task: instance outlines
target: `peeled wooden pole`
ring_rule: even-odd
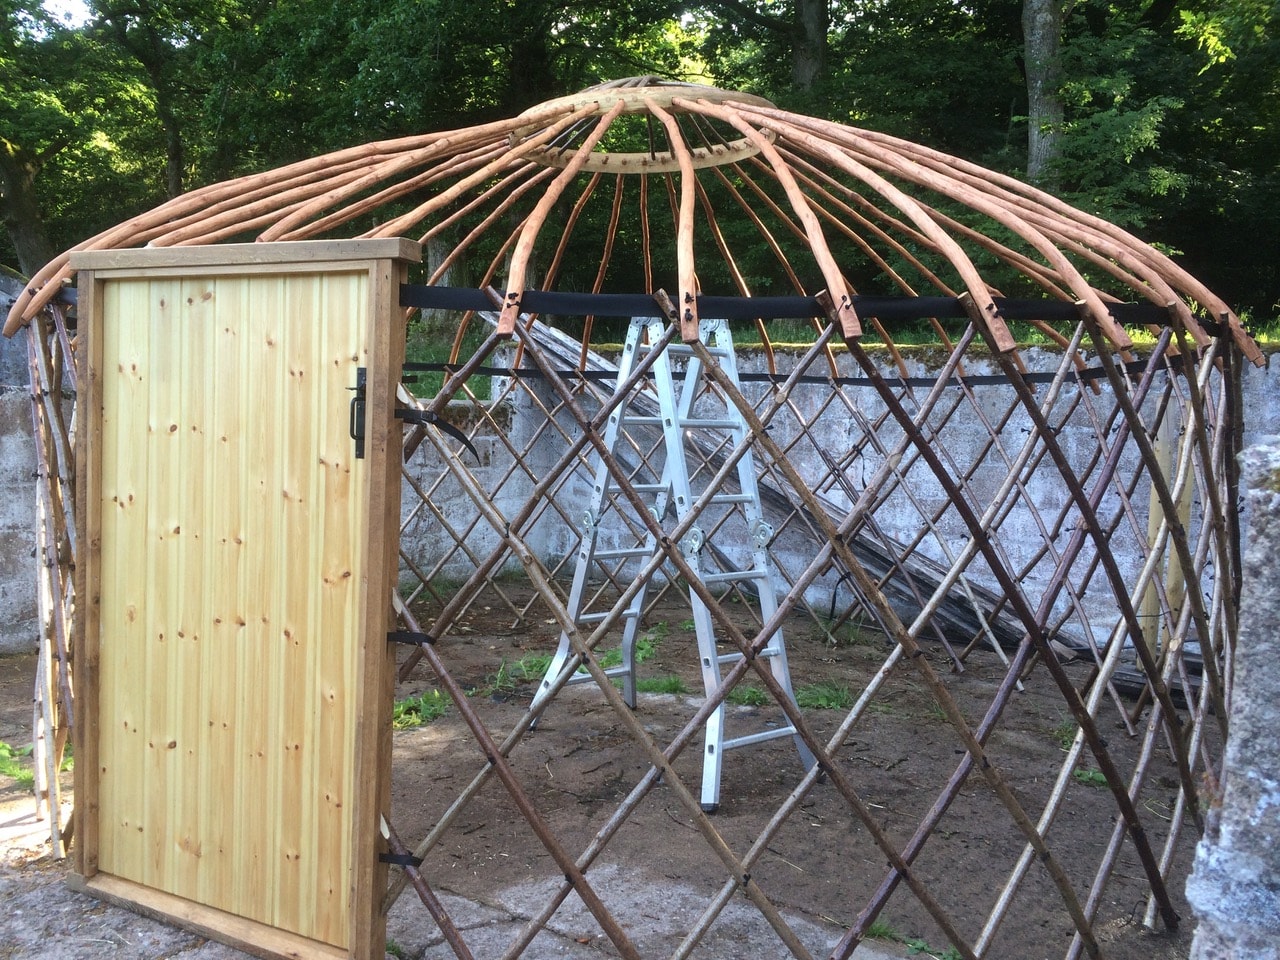
[[[619,101],[599,119],[591,133],[577,150],[565,168],[552,182],[522,225],[512,256],[505,286],[505,294],[498,326],[499,335],[508,336],[512,333],[520,307],[520,297],[523,292],[525,277],[535,242],[553,206],[585,163],[592,150],[622,111],[623,104]],[[530,150],[548,137],[525,140],[518,149]],[[567,121],[574,120],[577,116],[570,116]]]
[[[833,301],[836,317],[845,335],[855,337],[862,334],[860,322],[849,296],[849,288],[830,250],[819,222],[785,161],[771,141],[758,129],[750,125],[739,112],[718,107],[705,101],[698,101],[695,110],[730,123],[746,137],[768,161],[803,227],[811,252],[817,263]],[[676,103],[689,107],[688,101],[676,101]]]

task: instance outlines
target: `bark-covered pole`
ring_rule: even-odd
[[[1221,799],[1208,817],[1208,830],[1198,846],[1193,873],[1187,884],[1187,897],[1199,920],[1190,960],[1277,960],[1280,956],[1280,439],[1278,435],[1245,452],[1241,459],[1248,508],[1239,637],[1230,710],[1230,731],[1224,759]]]

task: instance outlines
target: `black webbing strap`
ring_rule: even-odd
[[[429,425],[462,443],[475,459],[480,462],[478,452],[465,433],[452,424],[430,411],[402,408],[396,410],[396,417],[407,423],[419,425]]]
[[[415,856],[411,853],[398,854],[394,853],[381,853],[378,858],[380,862],[405,867],[411,866],[415,868],[419,867],[424,862],[422,858]]]
[[[418,646],[425,644],[431,645],[435,643],[437,638],[423,632],[397,630],[388,632],[387,637],[389,642],[403,643]]]
[[[791,379],[800,384],[827,385],[834,387],[875,387],[875,382],[868,377],[856,376],[801,375],[739,372],[740,382],[783,383]],[[471,369],[474,376],[511,377],[532,380],[544,379],[546,375],[540,369],[481,366]],[[578,380],[611,382],[617,379],[617,370],[580,370],[565,369],[553,371],[556,376],[568,381]],[[975,387],[1007,384],[1010,377],[1002,374],[951,376],[946,385]],[[458,364],[416,362],[403,365],[406,370],[451,374],[458,369]],[[885,378],[890,384],[914,387],[932,387],[937,381],[929,377],[904,377],[886,374]],[[1091,367],[1071,372],[1072,380],[1086,383],[1107,378],[1107,373],[1103,367]],[[1049,383],[1059,378],[1058,373],[1053,370],[1023,373],[1021,379],[1030,384]],[[1120,370],[1130,376],[1140,375],[1146,368],[1148,361],[1141,359],[1118,365]],[[1181,371],[1183,364],[1183,356],[1167,354],[1162,360],[1172,371]]]
[[[600,294],[525,290],[519,298],[520,310],[524,313],[633,318],[660,315],[653,296],[646,294]],[[815,296],[733,297],[700,295],[696,298],[699,316],[730,320],[794,319],[827,316]],[[883,322],[912,321],[923,319],[969,319],[958,297],[910,297],[855,295],[850,299],[859,317],[873,317]],[[401,306],[460,311],[487,311],[496,309],[491,297],[482,289],[404,284],[400,288]],[[1078,304],[1066,301],[994,297],[993,301],[1004,320],[1075,324],[1080,318]],[[1168,309],[1152,303],[1107,303],[1108,312],[1119,324],[1168,326],[1172,321]],[[1211,335],[1220,336],[1226,332],[1222,324],[1207,318],[1196,320]]]

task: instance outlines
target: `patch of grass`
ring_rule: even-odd
[[[408,960],[409,953],[394,939],[388,938],[385,947],[386,952],[399,960]]]
[[[694,619],[690,618],[680,622],[680,627],[683,631],[691,633],[696,631],[696,624]]]
[[[32,786],[34,782],[34,771],[23,762],[23,758],[31,757],[32,747],[16,748],[4,741],[0,741],[0,775],[11,778],[20,785],[28,787]]]
[[[930,946],[928,942],[920,938],[912,938],[902,941],[907,948],[908,955],[917,955],[921,954],[941,960],[961,960],[961,955],[954,946],[949,946],[941,952]]]
[[[838,621],[823,620],[814,639],[820,639],[834,647],[856,647],[875,646],[884,636],[875,627],[868,627],[867,622],[859,616]]]
[[[855,701],[847,685],[830,681],[822,681],[801,686],[795,690],[797,704],[802,708],[817,709],[849,709]]]
[[[1064,720],[1050,732],[1063,751],[1069,750],[1074,742],[1078,728],[1074,720],[1070,719]]]
[[[641,679],[637,680],[636,687],[639,692],[643,693],[666,694],[686,694],[688,690],[683,680],[680,676],[674,674]]]
[[[907,954],[911,956],[920,955],[936,958],[936,960],[961,960],[961,955],[954,946],[949,946],[941,951],[936,950],[923,938],[906,936],[901,933],[887,921],[876,919],[868,928],[865,935],[866,939],[876,939],[901,944],[907,948]]]
[[[660,641],[668,635],[668,629],[665,622],[659,622],[636,638],[635,659],[638,664],[645,663],[656,655]],[[604,650],[598,656],[600,666],[605,669],[621,665],[622,661],[621,646]]]
[[[884,920],[878,918],[870,924],[865,934],[866,938],[897,942],[901,941],[902,937],[896,929],[891,924]]]
[[[485,687],[475,692],[483,692],[491,695],[499,693],[509,693],[515,690],[518,677],[514,667],[507,662],[505,657],[500,663],[496,672],[488,677]]]
[[[489,675],[483,685],[468,690],[468,696],[489,695],[514,692],[520,684],[527,681],[534,682],[540,681],[549,667],[553,658],[551,654],[527,654],[511,664],[504,657],[495,673]]]
[[[550,666],[553,658],[552,654],[526,654],[513,665],[512,672],[517,675],[526,679],[537,681],[543,677]]]
[[[444,715],[448,709],[448,702],[438,690],[431,690],[398,701],[393,705],[392,718],[392,726],[396,729],[406,729],[424,725]]]
[[[664,621],[658,621],[642,634],[637,645],[639,649],[641,643],[647,642],[651,643],[655,652],[657,644],[669,635],[669,629],[668,624]]]
[[[761,687],[748,684],[738,684],[726,695],[726,701],[737,705],[753,707],[765,706],[771,702],[771,696]]]
[[[1108,784],[1106,777],[1101,771],[1092,769],[1079,768],[1074,771],[1072,775],[1075,780],[1084,784],[1098,788],[1105,788]]]

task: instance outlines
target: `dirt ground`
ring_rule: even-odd
[[[599,691],[587,684],[571,687],[510,756],[533,803],[572,852],[581,852],[650,765]],[[961,744],[914,668],[901,661],[836,756],[879,826],[901,850],[963,757]],[[769,845],[750,873],[771,900],[820,922],[847,928],[886,875],[886,859],[834,786],[820,782]],[[971,774],[916,862],[917,874],[966,937],[975,938],[1024,844],[1015,824],[984,779]],[[423,868],[454,892],[483,899],[488,891],[542,880],[549,891],[559,874],[496,779],[491,779],[444,834]],[[556,629],[511,628],[508,612],[478,606],[439,650],[449,674],[473,692],[470,701],[499,742],[528,707],[536,682],[521,678],[521,665],[554,649]],[[702,903],[719,889],[728,874],[673,791],[662,784],[647,797],[607,846],[599,861],[644,874],[653,885],[680,884]],[[456,709],[396,740],[393,814],[398,829],[412,847],[486,763]],[[1068,711],[1046,670],[1038,669],[1012,701],[987,747],[996,766],[1033,820],[1038,816],[1064,758],[1062,740]],[[1152,934],[1141,924],[1148,889],[1132,845],[1127,843],[1101,899],[1098,929],[1107,956],[1121,960],[1187,957],[1192,923],[1181,889],[1197,837],[1189,822],[1177,852],[1173,894],[1183,922],[1177,932]],[[722,803],[711,821],[735,852],[745,852],[802,775],[790,737],[728,753],[723,760]],[[695,640],[687,608],[674,605],[648,617],[657,652],[638,668],[641,679],[680,676],[685,694],[641,694],[635,716],[662,747],[669,742],[702,701]],[[884,638],[871,632],[834,645],[809,617],[796,615],[785,629],[796,690],[846,688],[856,697],[890,653]],[[1051,849],[1084,899],[1117,819],[1113,797],[1085,762],[1049,835]],[[1044,868],[1033,867],[987,955],[1014,958],[1062,957],[1071,939],[1071,922]],[[963,672],[954,673],[939,647],[928,656],[972,726],[977,724],[1005,670],[993,652],[972,653]],[[881,930],[942,955],[947,940],[914,895],[903,885],[880,914]],[[1177,790],[1176,772],[1166,755],[1154,763],[1142,807],[1152,844],[1161,845]],[[1103,734],[1121,771],[1131,770],[1140,744],[1128,737],[1115,710],[1103,720]],[[731,737],[776,722],[777,708],[731,707],[726,730]],[[700,736],[674,765],[695,797],[700,783]],[[823,740],[835,730],[846,711],[811,708],[804,715]],[[421,664],[401,689],[401,696],[439,688],[431,670]],[[1078,684],[1086,668],[1071,667]]]
[[[598,689],[583,684],[567,690],[511,754],[511,762],[535,808],[573,857],[579,855],[650,765]],[[963,748],[913,667],[901,663],[834,757],[885,835],[901,850],[962,758]],[[821,781],[766,846],[750,875],[786,915],[809,922],[824,951],[856,917],[886,876],[886,858],[834,786]],[[654,947],[669,954],[728,874],[669,784],[658,784],[614,835],[588,874],[606,899],[614,878],[651,891],[618,910],[625,927],[660,931]],[[562,876],[496,777],[489,779],[446,828],[421,869],[437,891],[460,900],[533,916]],[[1024,844],[1010,816],[985,780],[971,774],[915,863],[915,874],[967,938],[975,939]],[[471,693],[467,701],[499,742],[519,721],[531,699],[536,680],[522,675],[534,657],[554,649],[554,626],[512,628],[508,610],[478,606],[438,648],[449,674]],[[415,847],[487,762],[455,706],[427,725],[395,732],[392,821],[407,845]],[[1063,759],[1062,735],[1068,713],[1045,670],[1037,670],[1013,700],[987,746],[994,763],[1030,816],[1036,819]],[[1105,956],[1118,960],[1187,957],[1194,923],[1181,891],[1197,837],[1188,823],[1176,856],[1172,894],[1183,921],[1176,932],[1151,933],[1141,925],[1147,889],[1139,862],[1128,842],[1100,899],[1098,929]],[[789,737],[731,752],[724,759],[721,806],[710,821],[734,853],[742,856],[801,777],[802,767]],[[648,619],[653,652],[639,668],[641,679],[678,676],[686,693],[641,693],[635,716],[661,747],[670,741],[696,709],[701,693],[694,636],[685,611],[673,606]],[[797,689],[847,688],[856,697],[890,652],[874,633],[834,644],[806,617],[787,625],[791,670]],[[1083,899],[1117,821],[1112,794],[1089,777],[1086,763],[1049,835],[1050,848]],[[1071,922],[1044,868],[1034,865],[986,956],[1036,960],[1063,957],[1071,940]],[[912,892],[902,885],[881,912],[876,932],[895,955],[946,956],[946,938]],[[951,672],[940,648],[928,657],[971,724],[981,717],[1004,670],[994,654],[975,651],[963,672]],[[31,657],[0,659],[0,741],[29,743]],[[1159,851],[1176,793],[1176,774],[1167,756],[1156,757],[1142,801],[1146,830]],[[0,881],[10,891],[50,885],[63,868],[40,856],[5,854]],[[1132,769],[1139,744],[1127,736],[1113,708],[1103,721],[1109,747],[1122,770]],[[776,724],[777,708],[730,706],[730,736]],[[609,956],[607,942],[578,905],[562,933]],[[674,765],[696,797],[701,767],[700,736]],[[399,699],[440,688],[437,679],[424,663],[398,688]],[[808,707],[804,717],[824,739],[838,726],[846,711]],[[784,956],[783,946],[729,948],[723,919],[717,956]],[[0,776],[0,804],[11,811],[25,791]],[[573,899],[556,917],[570,916]]]

